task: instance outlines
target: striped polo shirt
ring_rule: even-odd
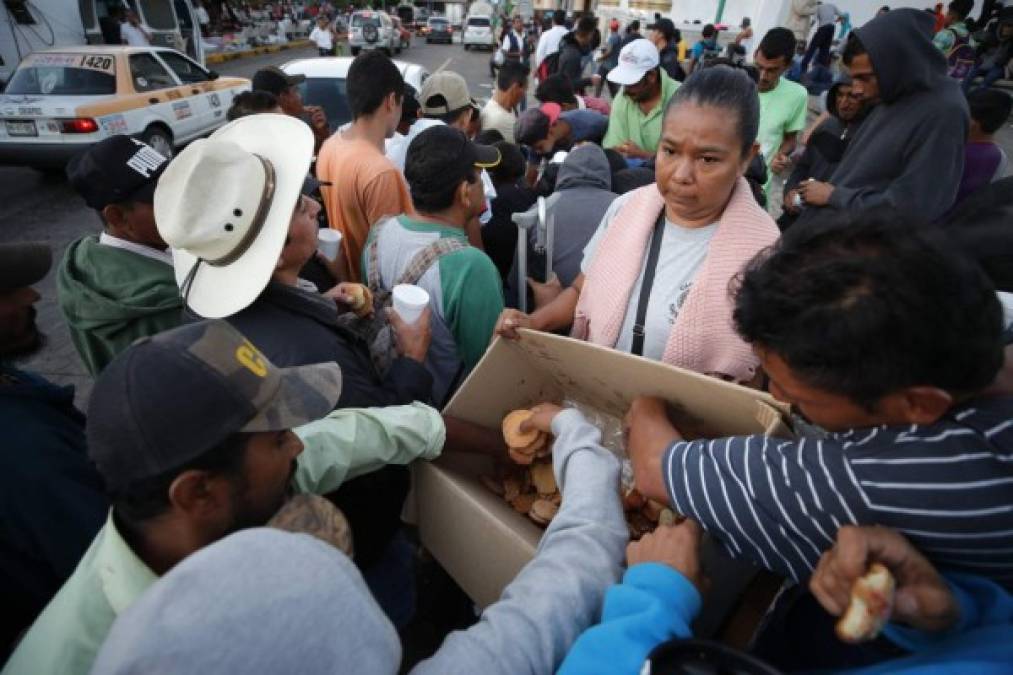
[[[808,577],[822,554],[833,546],[837,530],[842,524],[879,525],[892,528],[906,535],[937,567],[984,576],[1013,589],[1013,397],[980,398],[955,407],[934,425],[854,429],[819,439],[811,438],[789,441],[759,436],[675,442],[665,453],[662,466],[671,502],[679,511],[695,519],[721,542],[732,556],[749,558],[768,569],[799,581]]]

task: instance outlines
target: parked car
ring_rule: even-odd
[[[466,20],[462,37],[462,43],[465,50],[467,50],[471,47],[480,47],[494,50],[496,45],[496,39],[493,31],[492,22],[492,17],[485,15],[474,15],[468,17]]]
[[[453,29],[448,19],[441,17],[430,17],[427,21],[427,31],[425,35],[427,43],[440,42],[452,43]]]
[[[349,38],[350,51],[353,56],[359,54],[361,50],[383,49],[389,56],[400,51],[400,36],[388,14],[384,12],[374,11],[358,11],[352,14]]]
[[[74,155],[114,134],[130,134],[143,140],[164,156],[171,157],[178,146],[211,132],[225,122],[225,114],[236,94],[251,88],[249,79],[217,76],[178,51],[166,48],[103,45],[55,48],[30,54],[21,61],[0,98],[0,163],[47,168],[60,168]]]
[[[428,27],[427,22],[431,15],[429,11],[425,8],[416,8],[415,13],[415,22],[414,22],[416,34],[423,37],[428,31]]]
[[[391,19],[399,36],[399,49],[406,49],[410,47],[412,34],[410,30],[407,29],[398,17],[393,17],[392,15]]]
[[[289,74],[302,74],[307,78],[298,85],[305,105],[321,106],[327,115],[329,126],[332,132],[341,126],[351,121],[351,113],[349,108],[345,89],[348,70],[353,60],[351,57],[327,57],[295,60],[283,64],[280,69]],[[418,65],[395,60],[395,64],[399,69],[405,81],[419,91],[430,73]]]

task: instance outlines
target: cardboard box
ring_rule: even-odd
[[[446,414],[498,430],[506,413],[544,401],[570,399],[622,418],[634,398],[642,394],[662,397],[672,404],[679,422],[720,436],[764,433],[777,436],[790,436],[786,407],[766,394],[661,363],[568,338],[525,330],[520,341],[496,340],[444,410]],[[480,608],[497,601],[503,589],[533,556],[543,531],[482,485],[477,476],[491,471],[491,461],[479,456],[447,453],[434,463],[415,463],[415,514],[423,544]]]

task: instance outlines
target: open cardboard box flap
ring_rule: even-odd
[[[510,411],[545,401],[575,400],[621,419],[634,398],[641,395],[659,396],[670,403],[678,426],[693,435],[722,436],[764,433],[776,436],[790,436],[786,407],[766,394],[675,367],[565,337],[523,330],[519,341],[496,340],[447,406],[443,413],[487,427],[499,428],[503,417]],[[490,605],[535,553],[542,531],[482,485],[477,476],[492,469],[487,458],[448,453],[433,463],[420,462],[415,465],[416,514],[422,542],[479,607]]]

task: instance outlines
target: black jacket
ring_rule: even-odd
[[[573,31],[564,35],[560,42],[557,72],[567,77],[572,84],[574,91],[579,92],[592,84],[590,78],[583,78],[583,60],[590,50],[581,46],[577,41]]]
[[[333,301],[318,294],[272,282],[252,305],[226,320],[246,337],[277,366],[288,367],[335,361],[342,370],[342,389],[337,408],[401,405],[416,401],[429,402],[433,378],[422,364],[407,358],[396,359],[385,377],[381,378],[374,368],[367,346],[362,340],[337,323],[337,308]]]
[[[660,64],[667,74],[673,79],[680,82],[685,81],[686,75],[678,59],[678,50],[674,44],[669,43],[659,54]]]

